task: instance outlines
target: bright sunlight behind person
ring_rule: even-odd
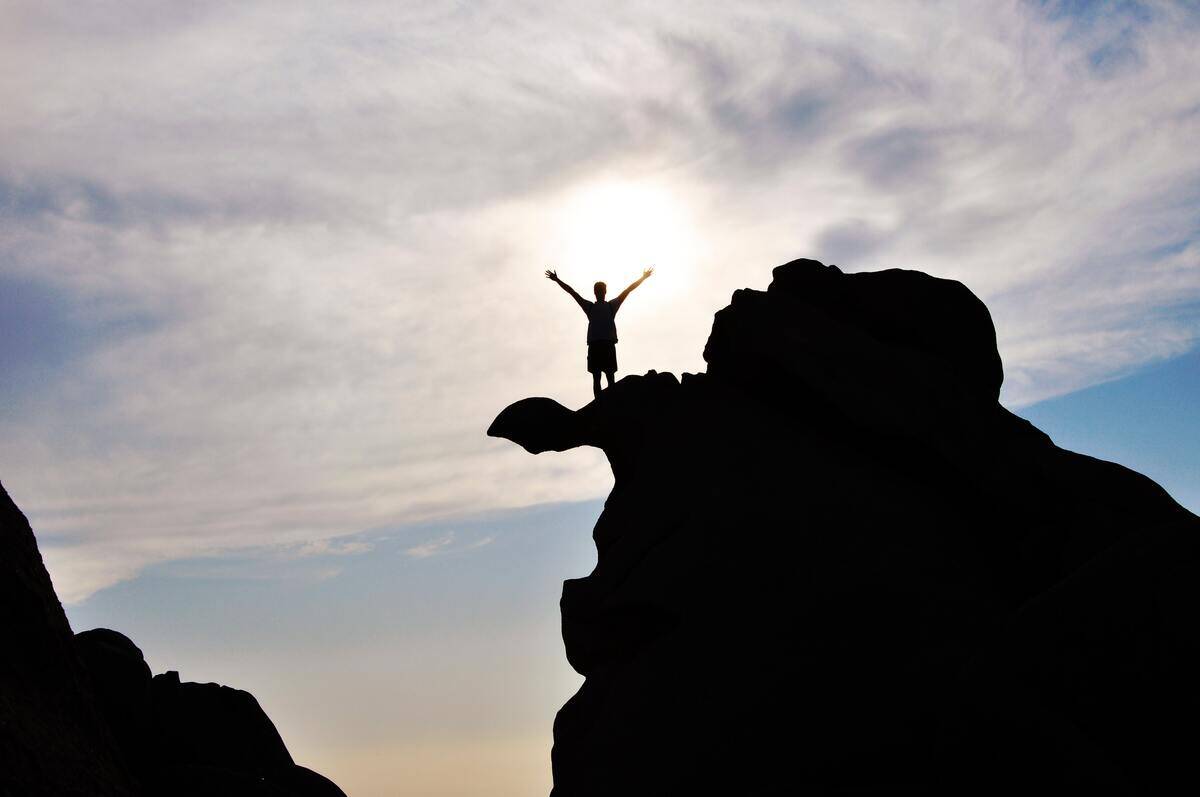
[[[607,280],[614,284],[640,273],[643,268],[653,265],[655,269],[655,290],[661,296],[679,294],[689,283],[695,251],[693,229],[683,206],[665,188],[640,182],[607,181],[584,187],[570,197],[563,208],[559,228],[562,256],[559,262],[570,267],[571,273],[585,275],[591,280]]]

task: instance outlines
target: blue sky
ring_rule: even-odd
[[[1020,409],[1020,414],[1048,433],[1059,446],[1125,465],[1154,479],[1180,503],[1194,513],[1200,513],[1200,427],[1196,409],[1200,404],[1200,351],[1194,350],[1185,355],[1153,365],[1125,378],[1098,385]]]
[[[434,694],[457,631],[497,644],[504,681],[483,648],[471,648],[475,695],[501,684],[544,714],[571,681],[552,634],[557,580],[586,568],[586,530],[612,478],[598,451],[534,457],[482,434],[499,408],[526,395],[549,395],[575,407],[589,400],[581,316],[540,274],[548,266],[577,286],[629,281],[651,262],[658,270],[621,311],[622,371],[697,371],[713,314],[737,287],[766,287],[773,265],[806,255],[855,271],[901,266],[961,280],[989,304],[1007,374],[1002,400],[1068,447],[1115,459],[1152,475],[1195,510],[1195,353],[1200,333],[1200,12],[1194,2],[688,3],[486,3],[166,2],[0,3],[0,479],[30,517],[73,623],[126,629],[145,647],[153,666],[260,692],[298,754],[369,797],[419,769],[425,794],[478,794],[462,761],[518,761],[501,793],[526,794],[545,783],[549,717],[457,726],[389,770],[386,760],[429,723],[399,706],[415,692],[399,685],[379,704],[396,708],[389,721],[369,711],[390,670],[409,673]],[[524,518],[558,518],[564,537],[529,535],[532,571],[511,557]],[[318,656],[324,648],[367,643],[387,647],[371,663]],[[503,659],[501,626],[544,655]],[[310,702],[327,679],[349,684],[337,701]],[[397,614],[430,630],[388,636]],[[365,706],[360,728],[331,703]]]

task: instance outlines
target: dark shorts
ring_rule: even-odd
[[[587,370],[591,373],[611,373],[617,370],[615,343],[609,342],[588,343]]]

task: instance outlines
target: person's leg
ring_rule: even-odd
[[[601,391],[601,372],[599,371],[592,372],[593,382],[593,388],[594,398],[598,398]]]
[[[607,371],[605,374],[607,381],[608,387],[612,387],[614,383],[615,377],[615,371]],[[597,382],[598,380],[598,374],[597,376]]]

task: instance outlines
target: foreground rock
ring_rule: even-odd
[[[0,795],[79,797],[114,795],[138,797],[345,797],[336,784],[294,763],[274,726],[250,693],[214,684],[181,683],[176,672],[152,677],[141,651],[124,635],[104,628],[73,635],[50,583],[27,521],[0,487],[0,601],[5,639],[0,651]]]
[[[504,410],[488,431],[537,452],[591,445],[606,451],[616,482],[594,531],[599,560],[592,575],[563,584],[562,627],[568,660],[587,680],[555,720],[554,772],[556,797],[583,795],[748,794],[1011,794],[1032,789],[1107,794],[1152,794],[1195,790],[1200,694],[1192,685],[1200,663],[1199,520],[1148,479],[1123,467],[1063,450],[997,402],[1002,376],[990,315],[962,285],[906,270],[847,275],[812,260],[779,266],[767,292],[739,291],[717,316],[705,352],[707,374],[630,376],[575,413],[548,399],[527,399]]]
[[[0,651],[0,795],[54,795],[58,797],[100,797],[136,794],[134,781],[120,759],[114,738],[102,719],[90,687],[90,679],[74,649],[70,627],[52,587],[33,534],[25,518],[0,485]]]

